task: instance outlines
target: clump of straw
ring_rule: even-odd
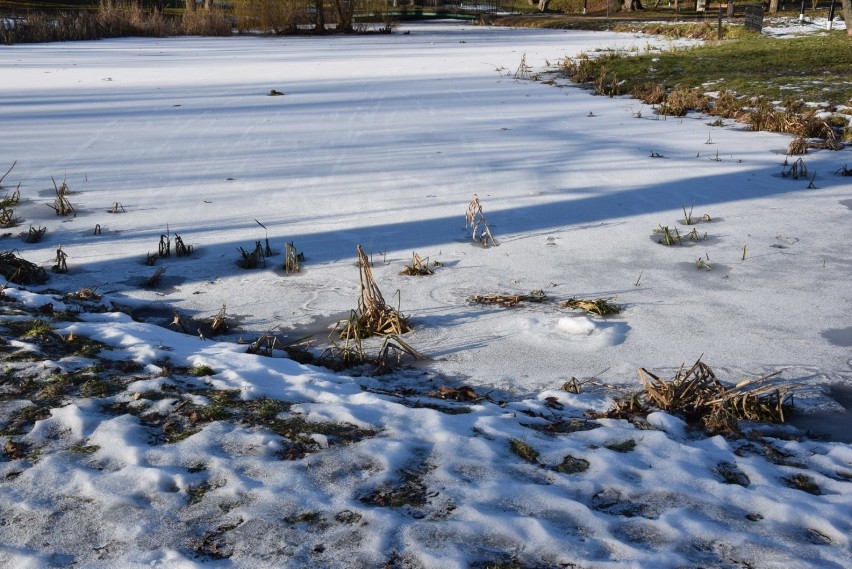
[[[559,304],[561,308],[579,309],[591,314],[596,314],[600,316],[619,314],[622,310],[620,306],[612,302],[613,298],[583,299],[571,298]]]
[[[699,360],[685,372],[682,366],[672,379],[665,380],[643,368],[639,372],[644,390],[618,402],[609,410],[601,415],[608,417],[621,417],[647,414],[653,407],[681,416],[689,424],[702,428],[708,433],[735,436],[740,434],[739,421],[782,423],[790,411],[790,386],[776,379],[777,372],[754,379],[744,380],[732,386],[721,383],[710,368]]]
[[[375,335],[387,336],[392,335],[400,335],[412,330],[409,319],[401,314],[397,309],[387,305],[376,283],[371,271],[368,258],[359,244],[357,250],[359,260],[360,296],[357,309],[353,313],[353,317],[345,321],[339,333],[339,338],[364,338]]]

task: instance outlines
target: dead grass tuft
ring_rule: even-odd
[[[42,284],[47,281],[48,275],[44,268],[38,266],[18,256],[11,252],[4,252],[0,254],[0,273],[11,283],[23,285]]]
[[[51,178],[54,184],[56,196],[54,200],[53,204],[47,204],[55,211],[58,216],[63,216],[72,215],[76,218],[76,211],[66,196],[71,192],[65,180],[61,185],[57,186],[55,179]]]
[[[650,83],[644,83],[633,88],[630,94],[632,97],[640,100],[649,105],[659,105],[665,100],[666,94],[665,88],[663,85]]]
[[[659,104],[658,113],[662,115],[675,116],[682,116],[691,111],[706,112],[710,106],[708,99],[701,91],[697,89],[677,88],[667,95],[664,100]]]
[[[794,156],[803,155],[807,153],[808,147],[808,142],[806,138],[802,137],[796,137],[789,143],[787,151],[788,156]]]
[[[470,229],[472,233],[472,239],[479,242],[485,247],[492,245],[498,245],[492,234],[489,226],[485,218],[483,210],[478,198],[477,194],[474,194],[465,216],[465,230]]]
[[[243,259],[240,262],[240,266],[245,269],[256,269],[261,262],[265,263],[266,258],[260,241],[256,241],[256,245],[253,251],[247,251],[241,247],[238,247]]]
[[[539,289],[531,291],[529,295],[517,294],[494,294],[476,295],[472,297],[471,301],[478,304],[498,304],[507,307],[511,307],[523,302],[527,302],[540,303],[549,300],[542,290]]]
[[[639,371],[644,390],[618,399],[610,409],[602,413],[586,413],[592,418],[614,418],[635,421],[643,418],[655,408],[680,416],[691,426],[702,429],[710,435],[737,436],[741,434],[739,420],[778,423],[784,422],[791,408],[788,404],[791,387],[775,379],[779,372],[753,379],[749,379],[732,386],[719,382],[710,368],[699,360],[686,371],[683,367],[669,380],[664,380],[643,368]]]
[[[434,271],[430,268],[429,258],[423,259],[414,251],[412,254],[412,262],[399,274],[411,276],[426,276],[434,274]],[[437,262],[432,264],[433,266],[437,266]]]
[[[779,372],[755,379],[745,380],[733,386],[727,386],[718,381],[710,368],[699,360],[688,370],[681,368],[671,380],[666,381],[643,368],[639,371],[644,389],[644,398],[647,403],[657,408],[683,416],[689,423],[700,424],[707,432],[726,435],[739,434],[738,421],[743,420],[779,423],[784,422],[788,410],[789,387],[772,380]]]
[[[620,306],[612,302],[613,298],[583,299],[571,298],[559,304],[561,308],[580,309],[592,314],[596,314],[600,316],[606,316],[621,313],[622,310]]]
[[[353,317],[346,321],[338,333],[339,337],[344,339],[355,338],[364,338],[376,335],[400,335],[412,330],[409,319],[401,314],[397,309],[387,305],[376,283],[371,271],[369,261],[362,247],[358,244],[357,249],[359,262],[360,296],[357,309],[353,313]]]

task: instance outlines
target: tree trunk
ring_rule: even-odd
[[[348,33],[353,31],[353,24],[352,26],[355,4],[354,0],[333,0],[333,4],[337,21],[337,31],[339,32]]]
[[[768,12],[770,14],[776,14],[778,10],[778,0],[770,0],[770,2]]]
[[[644,9],[642,5],[641,0],[624,0],[623,10],[628,12],[637,11],[641,11]]]
[[[312,0],[315,8],[315,24],[314,33],[319,34],[324,34],[326,31],[325,27],[324,8],[324,0]]]
[[[195,0],[186,0],[185,3],[185,10],[188,12],[194,12],[196,7]]]
[[[539,8],[540,12],[546,12],[549,0],[539,0]]]
[[[842,7],[843,17],[846,27],[847,36],[852,37],[852,0],[842,0]]]

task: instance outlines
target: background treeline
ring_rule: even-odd
[[[102,0],[97,4],[66,1],[62,3],[30,2],[0,2],[0,43],[5,44],[84,40],[134,36],[155,37],[192,35],[223,36],[239,33],[288,34],[368,31],[390,31],[384,0],[240,0],[230,3],[215,3],[211,0],[168,2],[164,0],[145,1],[129,0]]]

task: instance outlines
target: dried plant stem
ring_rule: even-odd
[[[17,160],[16,159],[7,171],[6,171],[2,177],[0,177],[0,187],[2,187],[2,183],[4,179],[5,179],[15,166],[17,164]]]
[[[494,246],[498,245],[492,234],[484,215],[481,205],[476,194],[474,194],[465,216],[465,229],[470,229],[472,233],[472,239],[481,243],[484,247],[488,247],[489,243]]]
[[[359,261],[360,296],[357,308],[354,312],[354,318],[350,318],[339,332],[339,338],[363,338],[375,335],[398,335],[406,333],[412,329],[407,318],[401,315],[398,310],[387,305],[376,283],[371,271],[369,261],[362,247],[358,244],[357,249]]]

